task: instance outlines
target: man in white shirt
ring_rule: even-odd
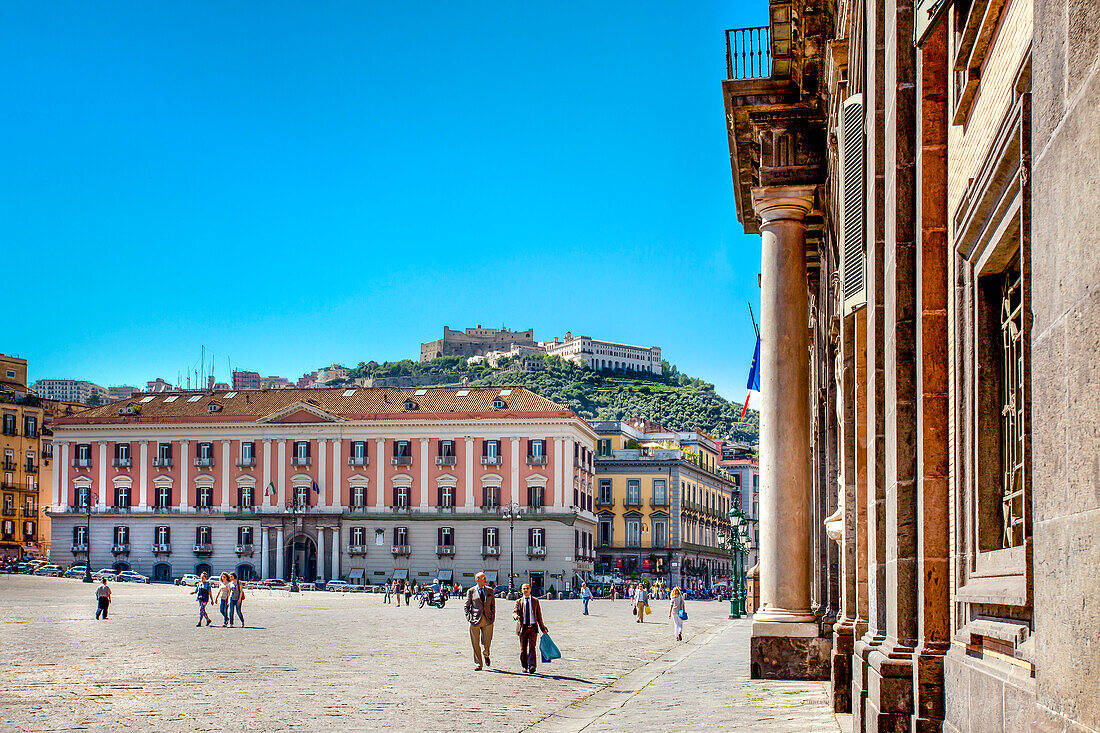
[[[521,663],[526,673],[535,673],[537,665],[537,639],[540,628],[543,633],[548,632],[542,616],[539,600],[532,595],[530,584],[526,583],[522,587],[522,597],[516,600],[513,616],[517,623],[517,631],[520,638],[521,651],[520,655]]]

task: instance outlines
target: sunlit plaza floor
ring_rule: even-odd
[[[251,590],[244,607],[247,628],[223,628],[215,611],[215,626],[196,628],[197,605],[185,587],[112,583],[113,600],[108,621],[95,621],[94,587],[75,580],[2,575],[0,579],[0,730],[121,730],[176,731],[368,730],[449,731],[475,726],[484,731],[547,730],[642,730],[837,731],[824,684],[748,681],[748,620],[728,621],[728,603],[690,602],[683,643],[674,643],[665,602],[654,602],[646,624],[635,624],[627,602],[596,601],[587,617],[581,615],[579,601],[544,601],[544,616],[563,658],[540,666],[536,676],[522,674],[510,602],[499,601],[491,669],[475,672],[460,598],[443,609],[389,606],[376,594]]]

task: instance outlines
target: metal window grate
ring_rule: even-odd
[[[1024,350],[1022,294],[1022,279],[1020,270],[1014,267],[1003,275],[1000,322],[1002,339],[1001,380],[1002,496],[1003,548],[1022,546],[1024,534],[1024,464],[1025,434],[1023,385],[1024,381]]]
[[[726,30],[727,62],[727,79],[745,79],[770,78],[772,71],[772,55],[768,26]]]

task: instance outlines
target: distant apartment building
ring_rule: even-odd
[[[34,390],[36,395],[46,399],[87,404],[92,395],[98,395],[99,399],[105,402],[109,400],[109,391],[105,388],[89,381],[68,379],[43,379],[35,381]]]
[[[258,390],[262,388],[261,375],[257,372],[253,371],[235,370],[232,373],[232,388],[234,391],[251,390]]]
[[[468,328],[463,332],[444,327],[443,339],[421,343],[421,362],[428,361],[443,356],[461,356],[468,357],[484,355],[491,351],[507,351],[514,345],[535,346],[533,329],[521,332],[504,329],[483,328],[479,324],[473,328]]]
[[[272,375],[274,376],[268,376],[261,379],[261,389],[288,389],[293,387],[294,385],[289,379],[282,377]]]
[[[568,331],[563,341],[544,342],[542,345],[548,354],[562,358],[597,371],[620,371],[662,374],[662,362],[661,349],[657,347],[645,347],[597,340],[587,336],[574,336]]]
[[[140,392],[140,389],[127,385],[108,387],[108,401],[116,401],[129,398],[134,392]]]
[[[503,351],[490,351],[483,355],[470,357],[466,360],[468,365],[475,365],[483,362],[487,363],[490,367],[495,368],[499,366],[501,360],[508,358],[513,359],[523,359],[528,356],[536,354],[545,354],[545,348],[539,345],[527,345],[515,344],[510,349]]]
[[[320,368],[304,375],[297,380],[297,388],[312,388],[323,387],[337,380],[346,380],[348,372],[347,368],[333,363],[332,365]]]
[[[172,384],[160,378],[155,379],[147,382],[146,392],[160,392],[173,391],[177,388]]]

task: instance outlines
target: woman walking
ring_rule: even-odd
[[[684,604],[684,597],[681,590],[678,586],[673,588],[670,595],[670,607],[669,616],[673,623],[676,641],[682,641],[683,622],[687,615]]]
[[[199,580],[191,594],[196,595],[199,606],[199,618],[196,627],[200,627],[204,618],[207,626],[211,625],[211,620],[206,610],[207,603],[211,600],[211,584],[209,581],[207,573],[203,571]]]
[[[240,620],[240,626],[244,628],[244,620],[241,605],[244,599],[244,588],[242,583],[234,571],[229,574],[230,587],[229,598],[229,626],[234,627],[234,613]]]
[[[223,627],[228,626],[230,618],[228,613],[230,594],[230,585],[228,573],[223,572],[220,576],[216,594],[216,599],[219,604],[219,610],[223,618]]]
[[[583,615],[589,615],[589,603],[593,596],[593,595],[587,584],[582,582],[580,595],[583,605]]]

